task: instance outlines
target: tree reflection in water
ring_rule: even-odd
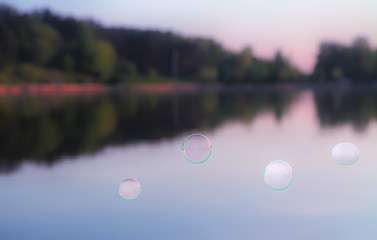
[[[64,156],[71,156],[92,153],[110,145],[123,145],[134,142],[147,141],[155,141],[165,138],[171,138],[187,131],[211,130],[230,120],[234,120],[249,123],[259,114],[266,111],[273,112],[277,121],[283,118],[284,114],[296,98],[298,93],[290,91],[258,91],[246,93],[208,93],[186,94],[113,94],[94,96],[25,96],[21,97],[11,96],[4,96],[0,98],[0,169],[2,173],[14,171],[24,160],[48,165],[60,160]]]

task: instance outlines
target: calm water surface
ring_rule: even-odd
[[[159,95],[125,94],[78,97],[0,97],[0,239],[209,239],[213,240],[242,239],[350,239],[374,239],[377,234],[377,92],[370,90],[357,91],[340,90],[336,91],[302,91],[230,93],[208,93],[177,95]],[[213,152],[208,162],[196,165],[185,160],[181,152],[182,141],[189,135],[196,132],[205,133],[212,140]],[[274,160],[283,160],[290,163],[295,173],[292,185],[284,191],[273,191],[264,184],[263,176],[265,165]],[[352,142],[360,148],[360,160],[351,166],[338,166],[331,158],[331,147],[342,141]],[[118,195],[119,182],[127,178],[135,178],[141,183],[141,194],[136,200],[127,201]]]

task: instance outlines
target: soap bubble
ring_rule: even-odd
[[[123,181],[122,181],[119,188],[119,195],[125,199],[130,200],[136,199],[139,195],[141,191],[139,182],[137,180],[133,179],[127,179]]]
[[[274,190],[283,190],[289,187],[292,181],[293,175],[293,171],[290,165],[287,163],[283,161],[271,161],[273,162],[269,163],[265,169],[264,176],[264,180],[268,187],[269,187]]]
[[[331,154],[334,161],[341,165],[350,165],[354,163],[359,159],[359,155],[360,153],[358,147],[353,144],[349,142],[341,142],[333,147]]]
[[[199,164],[205,162],[210,157],[212,150],[212,145],[209,139],[205,136],[201,134],[193,134],[185,139],[182,145],[182,152],[185,158],[190,162],[195,164]]]

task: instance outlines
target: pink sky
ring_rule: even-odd
[[[272,58],[278,49],[303,71],[311,71],[315,62],[319,44],[323,40],[331,40],[349,44],[358,36],[366,36],[373,47],[377,47],[377,0],[322,0],[310,1],[288,0],[283,1],[269,0],[262,1],[248,0],[192,0],[188,1],[162,0],[85,0],[78,1],[66,0],[12,0],[11,4],[21,10],[28,10],[37,8],[48,7],[57,12],[83,18],[92,18],[108,26],[126,26],[134,28],[168,30],[189,36],[214,38],[228,49],[239,50],[246,46],[251,46],[255,55],[265,58]]]

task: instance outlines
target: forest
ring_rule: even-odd
[[[246,47],[239,52],[228,51],[219,43],[211,39],[186,37],[170,32],[163,32],[155,30],[140,30],[122,27],[105,27],[92,20],[85,20],[62,16],[47,9],[23,13],[10,6],[2,4],[0,8],[0,84],[57,83],[97,83],[114,84],[168,82],[180,82],[232,84],[263,84],[317,82],[371,82],[377,80],[377,50],[372,48],[365,38],[357,38],[350,47],[334,42],[323,42],[320,46],[316,64],[312,74],[303,74],[278,50],[273,59],[265,59],[255,56],[251,47]]]

